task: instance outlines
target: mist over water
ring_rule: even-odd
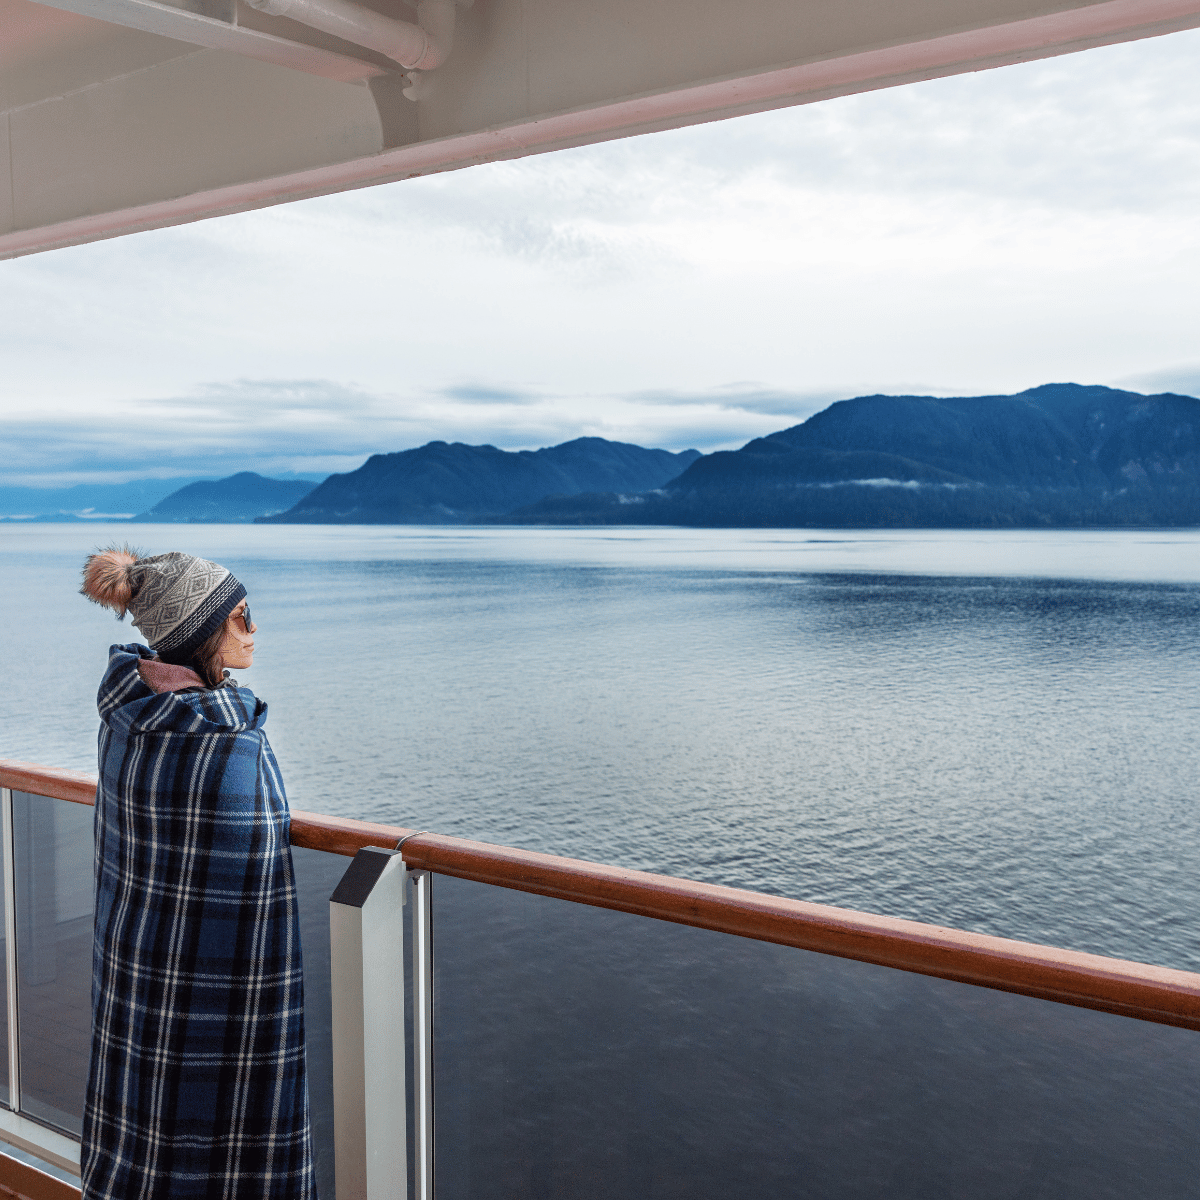
[[[241,678],[270,704],[269,735],[281,761],[293,807],[362,817],[1163,964],[1200,969],[1200,840],[1196,811],[1200,589],[1200,535],[1185,532],[1033,533],[462,529],[323,527],[142,526],[134,532],[149,553],[179,548],[224,562],[247,584],[258,629],[256,666]],[[108,644],[138,637],[75,593],[83,555],[126,527],[38,526],[0,528],[13,634],[0,713],[0,755],[94,770],[95,692]]]

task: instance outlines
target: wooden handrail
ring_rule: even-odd
[[[698,882],[422,832],[406,841],[401,852],[411,868],[745,937],[1167,1025],[1200,1030],[1200,974],[963,931]],[[292,844],[350,856],[364,846],[393,847],[410,829],[297,811],[292,813]],[[0,759],[0,786],[82,803],[94,802],[94,777]]]
[[[93,805],[98,778],[93,774],[4,759],[0,759],[0,787],[3,787],[87,805]]]

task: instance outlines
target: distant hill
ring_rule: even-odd
[[[0,487],[0,519],[32,519],[69,521],[83,519],[127,519],[148,509],[182,486],[193,482],[193,478],[145,479],[119,484],[80,484],[64,488]]]
[[[315,482],[303,480],[279,480],[266,478],[253,472],[242,472],[220,480],[201,480],[174,491],[151,508],[135,517],[135,522],[154,523],[248,523],[259,517],[280,512],[291,507],[318,486]]]
[[[571,495],[582,492],[641,493],[661,486],[701,456],[694,450],[676,453],[594,438],[581,438],[557,446],[531,451],[508,452],[489,445],[477,446],[436,441],[416,449],[372,456],[358,471],[331,476],[287,512],[260,519],[266,523],[458,523],[499,516],[553,494]]]
[[[706,455],[660,489],[640,496],[605,494],[548,498],[509,517],[528,523],[818,527],[1020,527],[1200,524],[1200,399],[1172,394],[1150,396],[1102,387],[1052,383],[1011,396],[956,398],[876,395],[838,402],[801,424],[749,443],[740,450]]]

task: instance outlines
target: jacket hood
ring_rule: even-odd
[[[266,723],[267,706],[247,688],[233,685],[210,691],[156,693],[143,680],[138,670],[139,660],[154,658],[153,652],[143,644],[110,646],[108,665],[100,685],[97,701],[101,721],[112,730],[126,735],[164,732],[193,734],[240,733],[261,729]]]

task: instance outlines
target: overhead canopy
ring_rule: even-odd
[[[343,0],[143,0],[55,0],[54,7],[23,0],[0,0],[0,258],[349,188],[1047,56],[1200,26],[1200,0],[1108,0],[1098,3],[1033,0],[523,0],[482,0],[461,10],[445,65],[412,76],[389,54],[328,32],[348,30]],[[361,7],[413,25],[419,16],[400,0],[360,0]],[[307,17],[325,3],[337,9],[321,29]],[[256,10],[298,4],[289,17]]]

